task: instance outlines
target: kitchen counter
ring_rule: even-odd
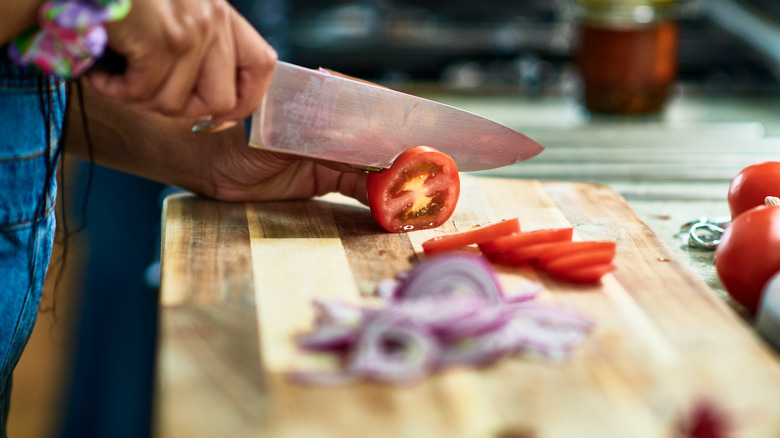
[[[744,165],[780,157],[780,114],[772,114],[780,99],[712,99],[679,95],[661,116],[641,118],[587,117],[572,100],[552,97],[533,99],[505,96],[458,96],[420,92],[424,96],[471,111],[521,130],[548,148],[533,160],[471,176],[459,220],[464,228],[484,215],[520,214],[534,228],[572,223],[579,234],[622,236],[625,260],[642,261],[648,268],[633,267],[605,283],[604,294],[586,293],[544,280],[555,298],[600,313],[604,329],[583,362],[560,366],[522,360],[485,373],[457,372],[436,378],[419,388],[390,391],[363,385],[354,392],[296,388],[284,383],[277,372],[296,357],[291,339],[273,334],[288,333],[312,317],[299,309],[321,288],[331,290],[327,281],[306,280],[310,273],[299,266],[315,266],[326,276],[341,270],[340,259],[346,253],[350,269],[370,271],[356,276],[354,297],[364,296],[380,280],[408,268],[421,242],[435,230],[397,241],[398,236],[372,233],[370,216],[358,205],[312,201],[298,204],[230,204],[177,195],[167,201],[164,216],[160,332],[155,423],[157,436],[332,436],[345,425],[386,428],[384,432],[354,436],[428,436],[424,432],[449,430],[447,436],[577,436],[626,436],[626,430],[643,430],[633,436],[665,437],[679,403],[711,385],[718,397],[733,393],[733,400],[742,410],[758,400],[780,407],[780,370],[777,358],[751,331],[738,306],[730,302],[714,273],[712,251],[690,248],[679,231],[684,223],[702,217],[727,217],[726,193],[730,181]],[[770,419],[754,427],[742,428],[739,436],[771,438],[780,424]],[[564,425],[552,425],[559,402],[586,433],[575,435]],[[305,295],[271,294],[256,287],[284,290],[290,282],[304,285]],[[331,224],[309,221],[290,214],[290,209],[306,209],[306,217],[333,217]],[[529,409],[527,415],[486,408],[495,404]],[[549,396],[534,392],[565,383],[575,385]],[[496,386],[502,379],[518,380],[516,392]],[[703,314],[680,312],[679,305],[701,306]],[[351,412],[329,405],[329,401],[355,405]],[[433,409],[444,409],[423,421],[417,413]],[[523,372],[542,383],[521,384]],[[514,196],[529,190],[529,206]],[[666,272],[657,282],[648,276],[657,270]],[[371,408],[365,419],[356,418],[354,412]],[[376,261],[362,252],[376,246]],[[334,291],[350,300],[353,292]],[[770,418],[780,418],[780,413],[762,412]],[[393,418],[424,422],[411,425]]]

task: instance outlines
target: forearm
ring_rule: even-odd
[[[32,26],[36,23],[38,10],[43,2],[43,0],[2,0],[2,6],[0,6],[0,47],[10,42],[13,38]]]
[[[84,99],[89,137],[92,148],[92,159],[97,164],[159,182],[177,186],[209,196],[215,196],[209,157],[218,155],[222,149],[245,143],[243,127],[239,126],[226,132],[211,134],[191,134],[192,120],[171,118],[104,99],[89,90],[89,86],[83,86]],[[88,142],[85,136],[81,110],[74,85],[71,100],[65,147],[67,153],[89,160]]]

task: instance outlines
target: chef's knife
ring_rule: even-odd
[[[450,106],[369,83],[332,74],[327,71],[310,69],[278,61],[267,93],[261,106],[252,116],[250,146],[326,161],[345,163],[362,169],[380,169],[389,167],[397,156],[405,150],[418,145],[432,146],[453,158],[460,171],[475,171],[501,167],[531,158],[545,149],[529,137],[496,122]]]

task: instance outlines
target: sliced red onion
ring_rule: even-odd
[[[362,319],[365,310],[361,307],[338,300],[315,300],[314,303],[316,313],[315,322],[318,325],[336,324],[341,325],[359,325]]]
[[[477,337],[462,339],[458,341],[446,344],[443,350],[440,360],[440,366],[444,368],[448,367],[457,366],[484,367],[492,364],[506,355],[515,348],[515,345],[506,329],[507,324],[500,329],[482,335]]]
[[[442,297],[425,297],[418,299],[399,302],[387,307],[382,311],[401,315],[416,324],[423,326],[434,334],[448,330],[450,326],[472,317],[487,305],[482,298],[473,297],[454,299],[449,299]]]
[[[334,300],[316,300],[317,324],[314,331],[298,338],[299,345],[306,350],[328,351],[342,355],[344,368],[333,372],[298,372],[289,374],[292,381],[305,384],[334,385],[349,383],[357,379],[369,379],[390,383],[413,383],[435,370],[452,366],[487,366],[508,355],[535,353],[551,358],[565,358],[593,327],[593,321],[573,309],[542,303],[534,299],[542,288],[539,284],[528,282],[505,298],[493,272],[492,266],[480,257],[460,254],[448,254],[427,259],[411,271],[398,276],[400,280],[388,280],[377,285],[377,294],[388,299],[384,307],[361,307]]]
[[[538,325],[530,324],[525,324],[514,319],[513,322],[507,325],[505,330],[514,345],[513,352],[520,353],[532,351],[551,357],[566,357],[569,353],[585,336],[588,332],[581,330],[552,330]]]
[[[359,327],[343,325],[323,325],[308,333],[302,335],[297,338],[298,345],[303,349],[313,351],[325,351],[344,350],[352,346],[358,337],[360,331]]]
[[[353,351],[348,367],[350,373],[385,382],[407,383],[412,382],[428,374],[436,365],[439,354],[439,345],[433,336],[425,329],[397,315],[386,313],[380,313],[368,319]]]
[[[491,265],[482,257],[463,254],[445,254],[430,258],[416,266],[402,282],[393,298],[400,301],[432,296],[459,297],[475,295],[483,297],[489,302],[498,303],[503,301],[504,297],[502,290],[495,276]]]
[[[507,294],[506,295],[504,300],[509,303],[518,303],[534,300],[542,290],[542,285],[535,282],[525,282],[511,293]]]
[[[397,290],[401,283],[399,280],[391,279],[385,279],[380,281],[375,289],[375,294],[381,298],[387,300],[391,300],[393,296],[395,296]]]
[[[286,376],[291,382],[304,385],[327,386],[342,386],[348,384],[355,383],[360,380],[360,376],[355,374],[350,373],[346,370],[334,370],[332,371],[295,371],[287,373]]]
[[[587,331],[595,325],[593,321],[574,309],[564,307],[557,305],[544,304],[536,302],[512,303],[511,308],[516,318],[532,319],[538,324],[547,326],[568,327]]]
[[[512,319],[512,314],[511,310],[503,306],[486,306],[469,318],[465,318],[453,323],[438,332],[439,338],[446,342],[467,338],[479,336],[483,334],[498,331]]]

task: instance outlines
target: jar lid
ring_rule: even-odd
[[[626,23],[650,23],[669,20],[677,18],[681,4],[681,0],[576,0],[580,16],[582,20],[617,24]]]

